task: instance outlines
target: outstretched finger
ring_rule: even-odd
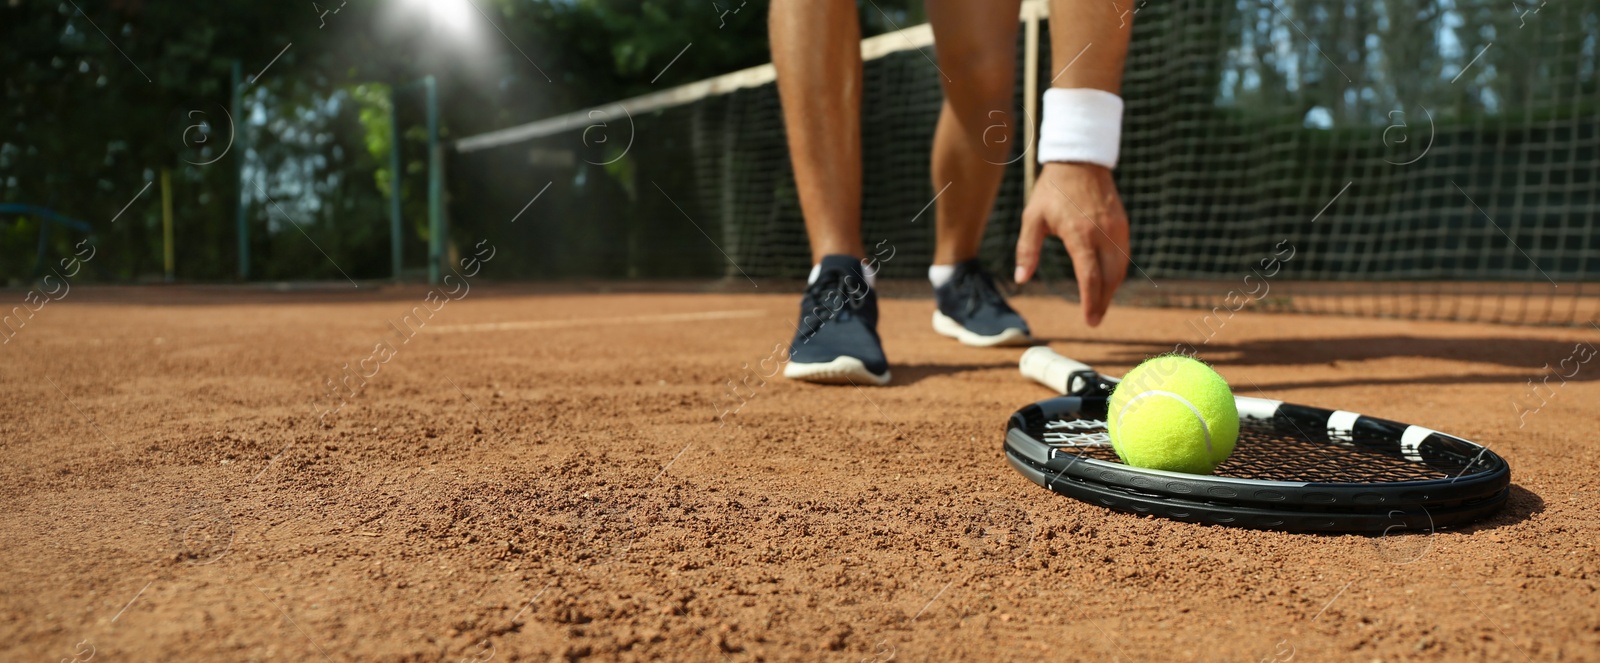
[[[1081,305],[1088,325],[1093,328],[1100,323],[1110,300],[1105,295],[1105,281],[1101,271],[1102,260],[1093,244],[1080,235],[1068,232],[1063,239],[1072,261],[1079,288]]]
[[[1016,265],[1014,275],[1015,282],[1019,284],[1027,282],[1036,271],[1047,229],[1042,213],[1038,212],[1030,205],[1024,212],[1016,249]]]
[[[1101,271],[1101,292],[1098,301],[1098,308],[1091,317],[1098,322],[1103,319],[1111,304],[1115,294],[1125,280],[1129,260],[1125,254],[1120,251],[1119,247],[1112,246],[1099,251],[1099,264]]]

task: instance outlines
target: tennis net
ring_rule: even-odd
[[[1133,303],[1214,308],[1266,259],[1294,250],[1271,279],[1271,295],[1250,302],[1274,310],[1536,324],[1578,324],[1600,314],[1595,289],[1584,284],[1599,269],[1600,81],[1596,71],[1600,7],[1584,3],[1517,4],[1490,2],[1236,0],[1136,3],[1128,8],[1135,27],[1122,91],[1127,107],[1118,184],[1132,223],[1132,260],[1123,298]],[[516,277],[799,279],[810,265],[772,68],[768,65],[459,141],[449,169],[452,218],[464,232],[519,248]],[[882,267],[886,278],[920,278],[934,248],[928,149],[942,100],[930,29],[924,24],[865,40],[863,233],[866,246],[893,248]],[[1024,200],[1024,159],[1017,144],[982,244],[982,257],[997,273],[1009,273]],[[1027,52],[1038,54],[1037,88],[1053,77],[1047,23],[1035,43],[1019,30],[1016,108],[1023,109]],[[1043,281],[1066,296],[1074,296],[1067,255],[1053,242]],[[1042,5],[1029,5],[1021,21],[1042,15]]]

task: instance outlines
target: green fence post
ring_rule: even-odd
[[[170,168],[163,167],[160,171],[160,176],[162,203],[162,227],[164,278],[167,283],[175,282],[175,236],[173,216],[173,205],[171,187]]]
[[[390,203],[391,262],[393,279],[397,283],[402,280],[402,206],[401,201],[402,165],[398,108],[399,84],[390,89],[391,148],[390,159],[391,180]]]
[[[442,194],[442,182],[440,177],[438,143],[439,138],[437,88],[435,76],[429,75],[425,79],[427,109],[428,151],[428,209],[430,234],[429,241],[429,276],[430,284],[439,284],[445,244],[443,235],[441,202]]]
[[[241,280],[248,280],[250,273],[250,246],[245,193],[244,165],[247,145],[244,141],[244,131],[238,126],[243,116],[243,91],[241,65],[239,60],[233,60],[231,67],[231,110],[232,116],[230,129],[233,133],[233,139],[239,151],[235,158],[236,179],[238,187],[236,214],[236,221],[238,248],[238,275]]]

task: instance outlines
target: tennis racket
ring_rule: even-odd
[[[1241,425],[1234,453],[1211,475],[1196,475],[1132,467],[1121,463],[1111,446],[1105,425],[1107,401],[1118,380],[1040,346],[1025,352],[1020,365],[1021,373],[1067,396],[1044,400],[1020,409],[1009,420],[1004,447],[1007,460],[1016,471],[1052,491],[1118,510],[1195,522],[1274,530],[1385,533],[1396,529],[1427,531],[1465,524],[1489,516],[1503,506],[1509,492],[1510,468],[1502,458],[1480,445],[1434,430],[1354,413],[1236,395]]]

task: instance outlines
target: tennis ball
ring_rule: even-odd
[[[1239,416],[1233,395],[1223,378],[1202,362],[1180,355],[1164,355],[1147,360],[1128,373],[1115,388],[1108,406],[1108,433],[1115,451],[1125,464],[1136,467],[1208,475],[1232,453],[1239,433]]]

